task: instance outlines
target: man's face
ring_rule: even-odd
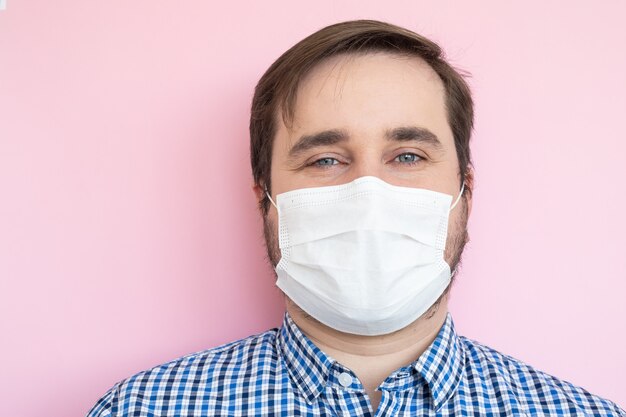
[[[293,123],[287,128],[280,116],[273,147],[271,177],[272,198],[276,201],[276,195],[295,189],[343,184],[363,176],[375,176],[393,185],[430,189],[457,197],[461,186],[458,162],[452,131],[448,125],[443,85],[437,74],[422,59],[383,53],[333,57],[314,68],[301,83],[298,92]],[[450,216],[445,259],[453,269],[458,262],[465,242],[468,211],[471,205],[471,197],[461,200]],[[277,211],[272,205],[264,220],[266,242],[270,261],[275,266],[280,258],[277,234]],[[257,189],[258,197],[263,194]]]

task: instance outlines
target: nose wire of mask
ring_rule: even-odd
[[[461,199],[463,195],[463,191],[465,191],[465,180],[461,185],[461,191],[459,191],[459,194],[454,201],[454,203],[450,207],[450,211],[454,210],[454,209]],[[267,191],[267,187],[265,190],[265,194],[270,200],[273,206],[276,207],[276,211],[278,211],[278,207],[272,198],[272,197]]]
[[[455,208],[463,194],[464,190],[465,182],[463,182],[462,185],[460,192],[455,201],[450,208],[450,212],[451,211]],[[275,207],[277,211],[279,210],[277,205],[271,197],[267,190],[268,189],[264,189],[265,193],[274,207]]]

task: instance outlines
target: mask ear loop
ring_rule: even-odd
[[[271,197],[266,188],[265,189],[265,193],[266,195],[269,199],[272,204],[276,209],[278,213],[279,211],[278,207],[274,201]]]
[[[460,192],[458,196],[455,201],[450,208],[450,211],[452,211],[458,203],[459,202],[461,197],[463,194],[464,190],[465,182],[463,182],[462,185]]]
[[[465,182],[463,182],[462,185],[460,192],[457,198],[453,204],[450,209],[450,211],[452,211],[459,201],[464,191]],[[457,268],[455,266],[455,268],[452,272],[451,270],[450,281],[454,277],[457,272]]]

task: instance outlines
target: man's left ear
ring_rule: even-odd
[[[466,202],[468,216],[471,214],[473,197],[474,185],[474,171],[472,167],[468,166],[466,170],[464,181],[465,181],[465,187],[464,198]]]

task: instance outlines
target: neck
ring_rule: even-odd
[[[374,410],[377,408],[381,392],[375,390],[392,372],[401,367],[409,364],[419,358],[435,339],[445,320],[447,311],[447,295],[442,298],[437,306],[432,308],[407,327],[390,334],[378,336],[362,336],[340,332],[325,325],[309,316],[290,300],[287,299],[287,310],[295,323],[306,336],[325,353],[353,371],[360,380],[369,396]]]

